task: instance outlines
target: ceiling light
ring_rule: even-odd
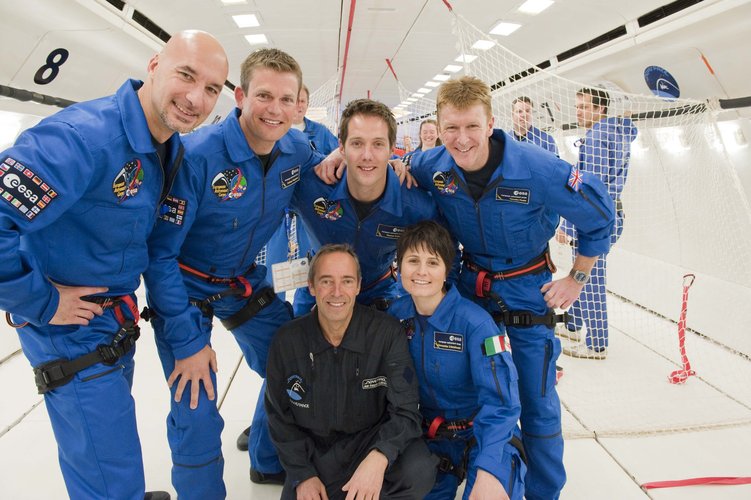
[[[477,55],[465,54],[461,54],[454,60],[458,62],[469,63],[470,63],[476,59],[477,59]]]
[[[476,41],[471,47],[472,49],[481,50],[488,50],[496,45],[496,41],[486,40],[481,40],[483,39]]]
[[[522,26],[520,24],[508,22],[500,21],[490,29],[490,34],[502,36],[508,36]]]
[[[434,88],[440,86],[440,83],[435,81],[429,81],[425,83],[425,87],[430,87]]]
[[[422,93],[416,92],[411,95],[411,97],[416,98],[420,98],[424,96],[424,94]]]
[[[443,71],[453,73],[457,72],[463,69],[462,66],[456,65],[452,65],[450,64],[445,67]]]
[[[254,45],[260,45],[269,43],[266,35],[262,34],[253,34],[251,35],[246,35],[245,38],[249,44]]]
[[[235,22],[239,28],[257,27],[260,26],[260,22],[255,14],[242,14],[240,15],[233,15],[232,17]]]
[[[224,5],[229,5],[244,4],[248,2],[245,0],[221,0]]]
[[[443,82],[448,80],[450,79],[450,75],[444,74],[437,74],[433,79],[437,81]]]
[[[418,89],[417,92],[422,93],[423,95],[431,92],[432,90],[433,89],[423,87]]]
[[[526,0],[518,9],[520,12],[528,14],[534,15],[538,14],[549,7],[554,3],[552,0]]]
[[[413,97],[412,97],[405,99],[405,102],[409,103],[413,103],[419,100],[418,99]]]

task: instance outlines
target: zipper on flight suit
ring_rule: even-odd
[[[502,394],[501,387],[497,375],[496,370],[495,359],[491,356],[490,361],[491,370],[497,391],[501,401],[501,404],[505,404],[503,395]]]

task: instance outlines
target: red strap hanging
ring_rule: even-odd
[[[692,369],[686,353],[685,340],[685,333],[687,309],[688,292],[694,281],[696,275],[690,274],[686,274],[683,278],[683,285],[682,306],[678,326],[679,347],[683,368],[672,372],[668,377],[669,382],[673,384],[684,384],[688,378],[697,374]]]

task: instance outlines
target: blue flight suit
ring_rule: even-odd
[[[432,315],[426,318],[418,316],[411,296],[403,296],[390,305],[388,312],[400,320],[405,328],[419,382],[420,394],[420,410],[425,420],[424,431],[436,417],[443,417],[446,421],[467,420],[473,421],[471,428],[459,431],[457,438],[439,437],[427,440],[430,450],[437,455],[450,457],[455,467],[462,464],[467,443],[474,435],[476,443],[470,448],[464,499],[469,497],[479,468],[489,472],[500,481],[510,498],[521,500],[524,494],[524,475],[526,467],[520,458],[519,451],[510,443],[512,436],[519,434],[517,423],[520,413],[520,403],[517,383],[518,375],[510,353],[505,350],[487,357],[482,350],[485,339],[500,335],[498,327],[488,313],[474,303],[462,297],[455,286],[449,286],[448,292]],[[438,500],[456,497],[458,477],[450,472],[439,472],[434,488],[426,498]]]
[[[303,257],[311,251],[311,243],[303,225],[297,217],[295,232],[295,237],[291,237],[291,218],[296,216],[290,213],[285,216],[285,222],[277,229],[268,242],[266,255],[267,279],[271,283],[271,264],[286,261],[291,258]],[[304,132],[313,148],[323,155],[327,155],[338,148],[338,139],[326,126],[320,123],[304,118]],[[289,244],[291,238],[296,245],[295,251],[290,251]]]
[[[612,204],[602,183],[594,176],[576,171],[567,163],[533,145],[515,141],[502,131],[494,129],[492,139],[504,143],[502,161],[491,177],[482,197],[476,202],[467,188],[464,174],[444,147],[433,148],[412,159],[411,171],[421,187],[429,190],[447,219],[451,232],[463,245],[465,258],[484,269],[497,272],[521,267],[545,252],[561,215],[575,222],[580,230],[580,250],[583,255],[592,256],[607,253],[614,216]],[[555,385],[555,362],[560,353],[560,343],[549,326],[535,325],[530,327],[507,327],[514,361],[519,373],[519,391],[522,404],[521,425],[528,458],[525,485],[526,498],[556,499],[565,482],[560,404]],[[506,280],[492,280],[492,292],[499,295],[511,311],[527,311],[541,316],[549,312],[540,288],[553,277],[546,269],[538,274],[530,274]],[[478,274],[464,265],[459,278],[458,290],[490,311],[499,309],[494,300],[475,296],[475,287]]]
[[[508,132],[516,141],[529,142],[535,144],[552,153],[559,156],[557,147],[554,138],[549,134],[534,126],[530,126],[527,132],[524,136],[518,136],[513,130]]]
[[[245,277],[255,292],[267,287],[265,267],[253,265],[256,255],[279,225],[300,177],[323,158],[313,151],[299,131],[291,130],[274,145],[268,171],[265,176],[261,162],[250,148],[238,120],[241,111],[236,109],[220,125],[205,127],[185,137],[186,165],[175,181],[149,244],[152,261],[145,276],[149,304],[156,313],[153,323],[158,350],[166,377],[173,371],[175,360],[191,356],[210,343],[212,322],[189,303],[189,298],[200,301],[226,289],[228,284],[208,282],[191,273],[181,273],[178,262],[207,275],[222,278]],[[180,498],[224,498],[226,492],[222,478],[223,462],[220,437],[223,421],[214,402],[208,400],[205,390],[201,390],[198,409],[190,410],[189,383],[180,403],[174,403],[175,384],[172,389],[171,411],[166,423],[173,461],[173,482]],[[232,331],[250,367],[264,378],[268,348],[275,329],[292,317],[287,303],[274,299],[250,320]],[[249,451],[252,467],[265,473],[282,471],[266,427],[262,391],[251,431]],[[247,300],[230,296],[211,303],[214,315],[225,320],[242,308]]]
[[[578,166],[581,171],[590,173],[598,177],[605,185],[615,205],[616,216],[614,229],[611,235],[611,246],[617,242],[623,231],[624,214],[620,198],[627,178],[631,144],[636,138],[638,131],[630,118],[606,117],[595,124],[580,142]],[[568,326],[571,330],[580,329],[587,324],[586,346],[600,351],[608,346],[608,331],[606,273],[606,254],[597,260],[592,270],[589,281],[585,285],[579,298],[572,306],[569,312],[571,319]],[[574,226],[565,220],[561,228],[576,240],[577,232]]]
[[[111,307],[101,316],[94,316],[87,326],[49,324],[58,307],[59,295],[52,282],[67,286],[108,286],[107,296],[134,295],[148,260],[146,241],[153,227],[166,179],[136,92],[143,82],[129,80],[112,96],[77,104],[45,119],[19,136],[17,142],[0,156],[0,288],[0,308],[12,313],[15,322],[29,321],[28,325],[18,330],[23,351],[33,367],[61,358],[71,360],[97,350],[98,344],[110,344],[120,326]],[[82,498],[143,500],[144,474],[132,390],[134,348],[112,366],[97,363],[77,373],[71,381],[43,395],[58,445],[59,460],[69,497]],[[167,141],[170,166],[182,147],[176,133]]]
[[[395,257],[397,240],[407,226],[428,219],[436,220],[445,226],[445,222],[432,198],[425,192],[400,185],[398,177],[391,168],[387,168],[387,181],[383,197],[364,220],[359,220],[347,186],[347,172],[337,184],[332,186],[321,181],[312,171],[304,177],[293,198],[292,207],[301,216],[306,227],[314,250],[328,243],[348,243],[353,247],[359,259],[362,273],[362,287],[356,301],[369,306],[378,299],[391,300],[404,293],[394,276],[388,275]],[[299,316],[310,311],[315,302],[306,286],[297,290],[294,302],[295,315]]]

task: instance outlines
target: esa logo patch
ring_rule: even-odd
[[[379,224],[376,229],[376,236],[378,237],[397,240],[405,230],[404,227]]]
[[[187,201],[170,195],[169,194],[163,203],[160,209],[160,219],[180,226],[183,224],[184,215],[186,210]]]
[[[0,164],[0,196],[30,220],[37,216],[58,195],[55,191],[31,170],[21,163],[10,157],[6,157]]]
[[[340,202],[328,200],[322,197],[320,197],[314,201],[313,206],[315,213],[320,217],[330,221],[335,221],[341,218],[343,214],[343,210]]]
[[[498,187],[496,189],[496,201],[501,201],[525,204],[529,204],[530,198],[530,189],[524,188]]]
[[[143,181],[144,175],[141,160],[136,158],[127,162],[120,171],[115,178],[112,185],[113,192],[120,203],[136,195]]]
[[[456,193],[457,189],[457,185],[452,172],[449,171],[443,172],[438,171],[433,176],[433,183],[437,190],[442,194],[448,195],[452,195]]]
[[[290,169],[284,171],[280,173],[281,187],[285,189],[297,183],[300,179],[300,172],[301,168],[299,164]]]
[[[243,196],[247,188],[247,181],[240,168],[232,168],[221,171],[213,178],[211,186],[214,194],[222,201],[234,200]]]
[[[310,404],[304,401],[307,400],[307,391],[305,388],[303,380],[301,376],[294,374],[287,379],[287,387],[286,391],[291,403],[292,404],[301,408],[309,408]]]
[[[463,352],[463,335],[454,333],[434,332],[434,348],[439,350],[459,352]]]

